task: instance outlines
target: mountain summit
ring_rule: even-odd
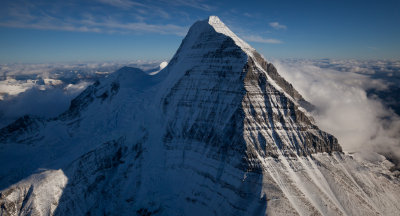
[[[168,70],[172,71],[177,74],[170,75],[165,97],[162,98],[164,110],[172,125],[181,127],[172,129],[175,133],[182,130],[178,136],[186,136],[190,139],[194,137],[190,132],[202,133],[205,142],[211,142],[213,137],[217,135],[216,145],[222,145],[226,141],[227,149],[240,148],[247,154],[258,154],[262,156],[295,155],[309,155],[310,153],[323,152],[341,151],[336,138],[318,129],[311,117],[299,104],[308,104],[295,89],[279,75],[273,65],[268,63],[255,50],[229,30],[218,17],[212,16],[207,20],[197,22],[190,29],[177,52],[170,62]],[[234,140],[225,138],[236,135]]]
[[[0,215],[241,215],[357,215],[398,214],[400,210],[399,200],[400,192],[398,179],[389,171],[390,163],[382,158],[375,164],[363,161],[358,156],[343,153],[336,138],[318,128],[307,110],[312,107],[256,50],[238,37],[217,17],[212,16],[205,20],[196,22],[190,29],[176,53],[166,67],[157,73],[146,73],[140,69],[125,67],[90,86],[71,102],[70,108],[56,118],[44,119],[27,116],[0,130],[0,162],[3,166],[0,172]]]

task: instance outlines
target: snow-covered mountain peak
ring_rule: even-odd
[[[159,64],[161,65],[159,66],[161,71],[163,69],[168,65],[168,64],[169,63],[165,61]]]
[[[200,55],[205,55],[216,49],[229,46],[230,49],[235,49],[240,48],[243,52],[243,58],[247,58],[249,56],[254,56],[255,49],[241,39],[235,34],[216,16],[210,16],[209,18],[204,20],[198,21],[191,26],[187,34],[179,48],[174,57],[169,64],[173,64],[177,61],[179,57],[184,56],[187,58]]]
[[[177,137],[189,140],[203,140],[207,137],[207,142],[220,141],[212,144],[219,147],[226,145],[232,141],[224,138],[228,136],[236,142],[234,150],[240,154],[247,154],[247,159],[251,160],[256,154],[276,156],[280,154],[289,155],[307,155],[318,152],[342,151],[336,138],[318,129],[310,115],[302,108],[303,104],[308,104],[289,82],[280,76],[274,66],[267,61],[249,45],[237,36],[217,17],[212,16],[205,20],[196,22],[189,30],[180,47],[165,69],[167,76],[160,91],[163,114],[167,122],[167,126]]]
[[[384,163],[370,164],[360,163],[343,153],[335,137],[319,129],[301,106],[307,103],[293,87],[281,77],[275,67],[226,27],[218,17],[213,16],[205,20],[196,22],[191,28],[174,56],[164,69],[165,63],[150,71],[129,67],[124,67],[91,85],[71,102],[70,108],[58,117],[50,119],[40,119],[27,116],[0,130],[0,215],[134,215],[257,215],[399,215],[400,184]]]
[[[209,16],[208,21],[212,26],[212,23],[222,23],[222,22],[219,18],[218,16],[210,15],[212,16]]]
[[[251,47],[251,46],[241,39],[234,33],[216,16],[210,16],[206,21],[213,27],[216,32],[221,33],[233,39],[236,45],[237,45],[243,49],[247,54],[252,56],[252,54],[255,50],[255,49]]]

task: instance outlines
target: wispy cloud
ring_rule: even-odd
[[[245,12],[247,13],[243,13],[243,15],[249,17],[253,17],[252,14]]]
[[[155,11],[159,17],[165,18],[169,17],[169,14],[158,8],[144,5],[142,4],[127,0],[97,0],[118,7],[137,7],[137,13],[128,19],[134,21],[127,22],[117,13],[107,15],[107,16],[95,14],[90,10],[76,16],[70,16],[67,14],[61,16],[56,12],[52,13],[51,9],[41,9],[37,6],[32,4],[28,6],[14,6],[9,9],[7,19],[0,19],[0,27],[23,28],[30,29],[51,30],[84,32],[107,33],[140,34],[145,33],[165,34],[182,36],[186,34],[188,28],[189,27],[166,23],[152,23],[155,19],[150,19],[147,11]],[[137,16],[141,16],[140,20]]]
[[[13,22],[0,22],[0,26],[4,27],[19,28],[33,29],[46,30],[56,30],[65,31],[86,32],[98,32],[96,33],[105,32],[102,29],[85,26],[75,26],[70,24],[62,23],[50,23],[46,22],[26,23],[15,21],[11,21]]]
[[[207,11],[212,11],[216,8],[208,4],[204,3],[204,1],[200,0],[176,0],[172,1],[168,0],[163,0],[163,2],[165,2],[171,5],[176,6],[180,6],[191,7],[193,8],[202,10]]]
[[[206,0],[181,0],[169,1],[165,0],[155,1],[145,0],[141,1],[127,0],[97,0],[88,2],[81,7],[79,1],[75,0],[66,2],[57,2],[57,4],[41,4],[36,2],[24,4],[20,2],[8,4],[5,10],[5,14],[0,17],[0,26],[5,27],[37,29],[48,30],[85,32],[120,34],[142,34],[149,33],[171,35],[184,36],[187,32],[188,26],[194,22],[194,15],[183,11],[192,11],[209,14],[210,11],[218,12],[217,6],[209,4]],[[260,36],[257,32],[253,33],[246,29],[243,34],[235,30],[240,35],[250,35],[243,38],[246,40],[252,42],[276,44],[283,43],[279,39],[267,38]],[[252,16],[255,14],[242,12],[236,16]]]
[[[172,16],[167,12],[166,12],[164,8],[158,5],[150,3],[148,4],[140,3],[135,1],[129,0],[96,0],[99,2],[104,4],[113,6],[119,9],[126,10],[134,10],[136,14],[137,13],[141,14],[142,15],[155,15],[165,19],[168,19]]]
[[[287,29],[287,26],[283,25],[278,22],[270,22],[269,25],[274,28],[279,30],[280,29]]]
[[[188,27],[185,27],[172,24],[158,25],[154,24],[150,24],[143,22],[122,23],[115,20],[108,20],[99,22],[90,20],[83,20],[82,23],[93,28],[96,27],[104,29],[129,32],[134,33],[150,33],[169,34],[173,35],[184,36],[187,32]]]
[[[83,10],[76,9],[79,2],[74,2],[62,3],[55,5],[47,5],[44,7],[38,3],[29,3],[25,4],[13,3],[6,5],[6,13],[0,16],[0,27],[22,28],[46,30],[72,31],[81,32],[112,33],[135,34],[150,33],[175,35],[182,36],[186,34],[188,27],[184,25],[178,25],[175,19],[173,23],[168,21],[171,16],[167,10],[167,5],[160,3],[139,3],[135,1],[127,0],[96,0],[96,3],[92,3]],[[194,7],[199,7],[208,8],[207,5],[196,3]],[[112,6],[113,10],[109,10],[110,6]]]
[[[181,26],[170,24],[162,25],[150,24],[143,22],[121,23],[114,21],[98,22],[83,20],[85,21],[77,21],[73,23],[65,23],[61,21],[49,22],[43,20],[33,23],[25,23],[16,21],[10,22],[0,22],[0,26],[6,27],[35,29],[46,30],[74,31],[79,32],[85,32],[108,33],[130,33],[134,34],[149,33],[154,33],[172,35],[183,36],[186,34],[188,27]]]
[[[263,43],[272,44],[279,44],[284,43],[281,40],[269,38],[265,38],[257,35],[245,35],[241,37],[246,41],[251,42]]]
[[[144,5],[140,3],[129,0],[97,0],[98,2],[109,5],[120,8],[124,9],[128,9],[134,6],[139,6],[143,7]]]

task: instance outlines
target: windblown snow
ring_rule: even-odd
[[[206,20],[195,22],[176,53],[169,63],[162,63],[159,70],[148,73],[136,68],[125,67],[91,85],[71,102],[70,108],[56,118],[46,119],[26,115],[0,131],[0,215],[237,215],[400,215],[400,186],[397,173],[390,171],[392,164],[383,157],[373,161],[366,161],[357,154],[343,153],[336,137],[319,129],[308,112],[313,107],[256,50],[238,37],[217,17],[213,16]]]

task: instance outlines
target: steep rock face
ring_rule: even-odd
[[[305,101],[299,93],[277,73],[275,68],[269,64],[252,48],[235,35],[216,17],[211,17],[207,22],[199,22],[193,25],[178,51],[169,65],[169,69],[175,73],[168,76],[169,83],[172,87],[163,99],[163,110],[168,119],[168,132],[166,136],[175,139],[182,139],[189,145],[191,139],[207,143],[211,146],[215,146],[221,151],[225,150],[225,155],[230,155],[236,152],[247,158],[251,158],[255,151],[265,156],[278,156],[278,151],[282,151],[286,155],[307,155],[311,153],[341,151],[336,138],[318,129],[310,116],[299,105],[299,101]]]
[[[251,145],[253,151],[264,156],[271,156],[275,157],[279,155],[279,152],[289,156],[299,155],[304,156],[311,153],[324,152],[341,151],[341,147],[338,143],[336,138],[329,134],[318,129],[313,120],[298,104],[292,97],[271,82],[272,79],[261,68],[257,67],[257,63],[250,59],[246,67],[248,71],[244,80],[244,84],[246,93],[242,101],[242,105],[245,113],[245,135],[246,143]]]
[[[70,108],[58,117],[37,122],[27,119],[20,124],[16,122],[0,132],[0,137],[5,137],[0,145],[0,163],[5,166],[0,170],[0,215],[30,214],[43,215],[283,215],[374,215],[378,214],[395,215],[400,211],[397,201],[400,197],[399,181],[388,170],[390,163],[382,159],[373,164],[343,153],[335,137],[318,129],[312,118],[302,106],[312,108],[291,85],[282,78],[271,64],[266,62],[255,50],[229,30],[216,16],[193,24],[175,55],[162,71],[149,75],[138,69],[125,67],[89,87],[71,102]],[[19,134],[23,134],[24,139],[19,139]]]

